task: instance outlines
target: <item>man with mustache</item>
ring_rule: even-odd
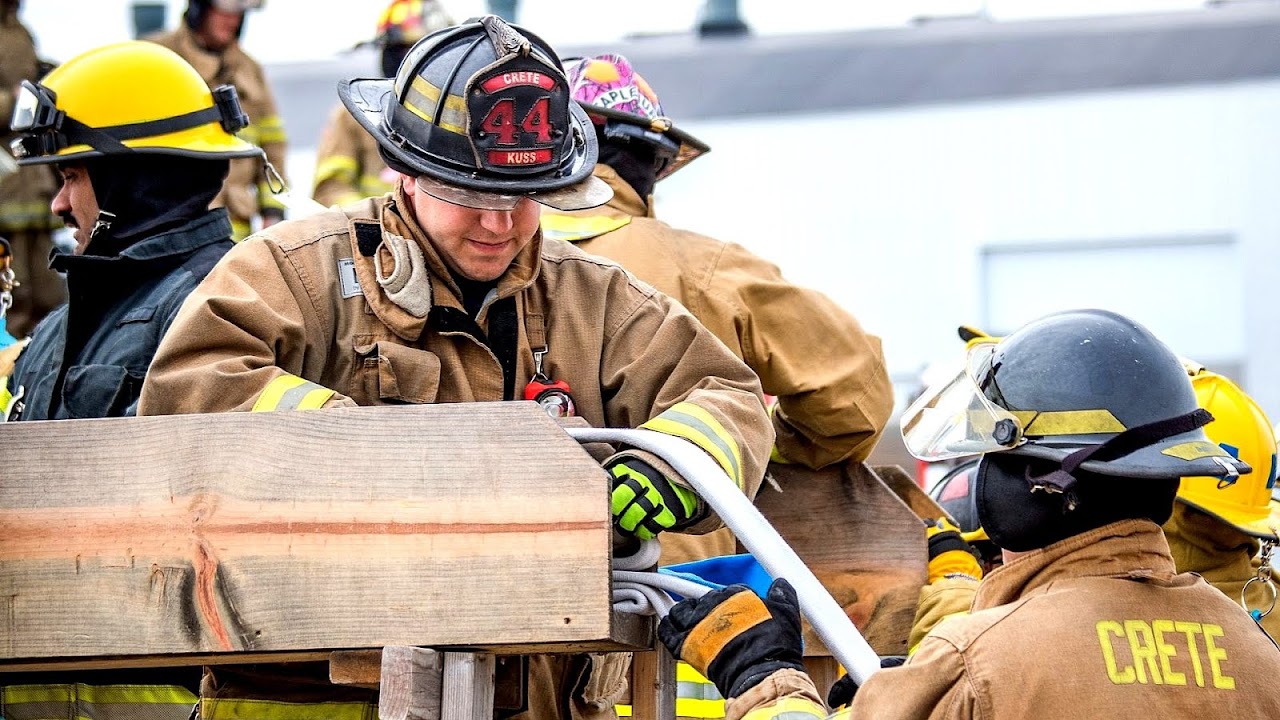
[[[261,151],[233,135],[246,121],[231,87],[211,93],[196,71],[173,52],[151,43],[127,42],[92,50],[67,62],[38,83],[24,82],[18,96],[11,129],[20,136],[12,145],[21,165],[53,164],[63,183],[50,207],[75,233],[75,253],[55,256],[51,266],[66,273],[70,298],[39,325],[10,377],[5,411],[11,421],[134,415],[144,375],[163,334],[187,295],[231,246],[227,211],[207,209],[227,176],[230,158],[260,157]],[[157,107],[167,114],[156,119]]]

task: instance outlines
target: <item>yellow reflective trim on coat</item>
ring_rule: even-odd
[[[272,192],[271,184],[265,182],[260,182],[257,187],[258,193],[259,207],[263,209],[268,208],[273,209],[286,210],[287,207],[277,194]]]
[[[354,184],[359,168],[355,158],[345,156],[335,155],[323,159],[318,162],[314,174],[313,187],[317,187],[322,183],[329,180],[336,179],[348,184]]]
[[[596,237],[618,229],[631,223],[631,217],[585,216],[571,216],[545,212],[540,219],[544,237],[571,242],[578,242]]]
[[[277,115],[262,117],[252,124],[257,127],[258,144],[284,143],[287,139],[282,118]]]
[[[294,375],[286,374],[273,379],[259,396],[252,409],[253,412],[284,410],[304,410],[321,408],[336,392],[332,390]]]
[[[190,709],[198,698],[184,687],[169,685],[92,685],[77,683],[73,684],[48,684],[7,686],[0,689],[0,695],[5,705],[27,703],[66,702],[76,699],[97,704],[147,703],[184,704]]]
[[[252,227],[250,223],[242,220],[232,219],[231,223],[232,229],[231,240],[238,243],[248,237],[252,232]]]
[[[803,698],[789,698],[781,699],[772,705],[755,709],[745,714],[741,720],[822,720],[827,717],[827,711],[823,706]]]
[[[415,76],[408,91],[405,95],[401,105],[428,123],[434,123],[434,116],[441,90],[419,76]],[[453,95],[446,95],[444,109],[441,113],[438,126],[451,132],[466,135],[467,131],[465,127],[467,108],[463,98]]]
[[[48,202],[40,201],[17,202],[0,202],[0,228],[10,231],[16,231],[30,229],[47,229],[58,226],[55,222],[56,218],[52,213]]]
[[[633,714],[633,709],[631,705],[624,705],[620,704],[613,707],[618,717],[631,717]]]
[[[1023,426],[1025,436],[1048,436],[1117,433],[1124,431],[1126,427],[1107,409],[1091,409],[1092,410],[1056,411],[1010,410]]]
[[[380,175],[373,175],[367,174],[361,176],[359,186],[364,197],[371,197],[383,195],[393,190],[394,185],[383,180]]]
[[[201,707],[201,720],[377,720],[377,709],[374,704],[361,702],[329,702],[295,703],[259,699],[202,697],[200,701]]]
[[[725,700],[715,685],[688,663],[679,660],[676,665],[676,715],[680,718],[712,719],[725,717]]]
[[[692,442],[710,454],[721,466],[738,487],[743,487],[741,453],[736,442],[716,419],[704,409],[691,402],[680,402],[639,427],[683,438]]]
[[[74,684],[35,684],[0,687],[0,711],[11,720],[188,720],[198,701],[197,697],[186,688],[169,685],[100,685]]]

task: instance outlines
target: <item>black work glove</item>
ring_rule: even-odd
[[[851,704],[859,686],[855,683],[850,675],[845,674],[832,686],[827,695],[827,706],[834,709]],[[882,656],[880,660],[881,669],[902,666],[906,661],[906,656]]]
[[[700,598],[684,600],[676,604],[658,626],[658,636],[672,654],[688,663],[713,682],[724,698],[738,697],[776,671],[785,668],[803,671],[800,614],[795,591],[786,579],[774,580],[764,600],[744,585],[733,585],[710,592]]]

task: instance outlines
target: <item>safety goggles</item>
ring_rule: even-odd
[[[248,117],[242,110],[234,86],[224,85],[212,90],[213,106],[178,116],[112,127],[94,128],[84,124],[57,108],[56,94],[46,87],[23,80],[20,86],[10,127],[22,136],[11,142],[12,154],[19,159],[50,156],[72,145],[87,145],[100,152],[130,152],[124,141],[163,135],[217,122],[231,135],[248,126]]]
[[[993,367],[992,363],[997,343],[987,342],[974,345],[968,350],[963,364],[953,376],[926,389],[923,394],[904,411],[901,422],[901,432],[907,449],[917,459],[932,461],[968,456],[1011,449],[1024,442],[1022,422],[1009,411],[993,403],[984,391],[992,382]]]

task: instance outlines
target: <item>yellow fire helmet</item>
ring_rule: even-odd
[[[1252,536],[1264,539],[1280,539],[1280,507],[1272,503],[1271,493],[1277,477],[1277,441],[1273,426],[1257,403],[1230,379],[1187,363],[1197,399],[1201,407],[1209,411],[1216,419],[1204,427],[1208,437],[1232,455],[1254,467],[1254,472],[1234,478],[1183,477],[1177,495],[1178,500],[1204,512]]]
[[[21,136],[11,144],[19,164],[50,163],[137,152],[214,159],[262,156],[262,150],[234,136],[249,123],[233,87],[223,86],[210,91],[198,72],[177,54],[152,42],[130,41],[104,46],[78,55],[48,74],[39,84],[23,81],[16,100],[10,128]]]

